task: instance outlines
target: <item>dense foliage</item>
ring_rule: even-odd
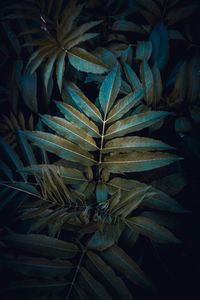
[[[0,20],[2,39],[0,50],[2,58],[0,67],[5,74],[1,87],[1,101],[0,176],[1,193],[0,209],[2,217],[0,232],[0,268],[5,274],[5,281],[1,293],[3,299],[11,299],[15,294],[24,299],[141,299],[160,297],[156,283],[145,260],[145,248],[148,243],[156,249],[160,243],[171,243],[174,250],[182,246],[176,231],[180,216],[188,215],[188,210],[179,201],[178,195],[186,185],[186,172],[184,168],[184,151],[176,150],[177,144],[173,138],[188,137],[188,152],[192,146],[192,154],[199,159],[199,142],[190,133],[198,129],[200,118],[200,79],[199,72],[200,68],[199,45],[191,26],[190,17],[198,13],[199,5],[182,1],[152,0],[145,1],[137,0],[127,1],[25,0],[21,1],[4,1],[1,11]],[[172,55],[176,48],[180,50],[180,54]]]

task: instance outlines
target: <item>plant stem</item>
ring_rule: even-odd
[[[73,280],[72,281],[68,292],[66,298],[66,300],[70,299],[70,296],[74,285],[80,269],[81,264],[85,254],[85,250],[82,250],[82,253],[80,258],[79,261],[78,265],[74,274]]]

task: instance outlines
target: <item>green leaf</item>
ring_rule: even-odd
[[[85,151],[76,145],[69,141],[63,138],[57,136],[53,134],[42,132],[37,131],[29,132],[28,131],[25,133],[28,139],[30,140],[36,145],[45,150],[55,154],[61,158],[71,161],[78,162],[86,166],[90,166],[95,164],[96,163],[93,158],[93,157],[89,152]]]
[[[78,252],[78,248],[75,244],[68,242],[56,239],[56,238],[49,237],[45,235],[35,234],[20,234],[12,233],[12,232],[9,234],[1,237],[1,240],[10,246],[20,250],[26,251],[30,253],[35,254],[42,256],[46,256],[50,257],[66,259],[74,257],[77,253]]]
[[[124,63],[123,66],[126,77],[131,86],[133,90],[141,89],[142,87],[142,85],[138,77],[134,71],[128,64]]]
[[[84,34],[80,36],[79,36],[76,38],[71,40],[66,43],[65,42],[65,47],[68,51],[69,50],[74,47],[78,45],[79,45],[79,44],[94,38],[100,34],[98,33],[88,33]],[[68,38],[67,39],[68,41]]]
[[[166,27],[163,22],[159,22],[154,28],[149,37],[151,41],[153,46],[152,59],[154,63],[155,63],[159,70],[163,70],[167,63],[169,54],[169,36],[168,31]]]
[[[44,68],[44,85],[47,92],[48,90],[49,82],[51,75],[53,71],[54,65],[58,56],[60,51],[58,53],[58,50],[51,54],[51,55],[47,61]]]
[[[116,298],[120,297],[129,300],[133,299],[131,294],[130,292],[120,277],[116,275],[112,268],[102,260],[100,256],[99,256],[93,252],[89,251],[86,252],[87,256],[92,264],[95,273],[95,275],[97,271],[100,275],[102,279],[102,281],[106,283],[109,288],[111,288],[115,294]]]
[[[159,151],[174,150],[175,148],[170,146],[166,144],[161,141],[150,138],[135,136],[130,136],[132,137],[117,138],[107,142],[103,148],[103,152],[119,152],[140,151]]]
[[[34,52],[33,53],[28,62],[25,69],[26,73],[30,74],[30,75],[34,73],[41,64],[44,61],[50,56],[54,53],[57,48],[56,46],[47,44],[46,46],[42,47],[38,50]]]
[[[106,224],[106,227],[104,231],[103,232],[97,231],[95,232],[89,240],[87,244],[88,249],[98,250],[99,251],[103,251],[108,248],[112,246],[116,241],[113,229],[113,225],[109,224]]]
[[[19,143],[20,148],[23,153],[25,159],[27,163],[28,164],[33,165],[31,164],[35,164],[37,163],[33,150],[27,140],[22,130],[18,130],[17,132],[17,136]]]
[[[146,236],[151,239],[157,242],[164,243],[172,242],[179,243],[179,239],[178,241],[175,236],[167,229],[159,225],[155,222],[145,217],[137,216],[139,217],[134,217],[130,218],[126,221],[128,226],[130,226],[131,229],[134,230],[139,233]]]
[[[136,50],[136,58],[137,60],[141,60],[144,61],[142,60],[148,61],[151,56],[153,48],[152,46],[152,42],[150,41],[141,41],[143,42],[138,42],[138,44]]]
[[[12,170],[8,167],[6,163],[3,162],[5,161],[0,160],[0,170],[8,179],[12,181],[14,180],[13,175],[13,174]]]
[[[111,202],[112,207],[110,211],[113,214],[116,216],[120,216],[123,218],[125,218],[130,214],[136,209],[137,209],[144,199],[146,195],[146,193],[150,188],[151,187],[147,186],[146,187],[142,189],[140,188],[134,189],[126,193],[124,193],[122,197],[120,202],[116,203],[116,205],[112,205],[113,203]]]
[[[96,199],[99,204],[104,203],[105,203],[108,197],[108,194],[106,185],[102,183],[98,183],[96,186]]]
[[[143,202],[143,205],[151,208],[160,210],[164,210],[168,211],[172,213],[185,213],[188,211],[182,207],[178,202],[169,196],[165,193],[154,188],[151,188],[151,192],[150,195],[147,194]]]
[[[136,92],[128,94],[128,95],[118,101],[113,108],[109,113],[106,122],[108,124],[117,120],[124,116],[129,110],[139,104],[141,99],[143,98],[144,92],[143,88],[138,89],[140,90],[136,90]]]
[[[28,182],[12,182],[14,183],[8,182],[0,182],[0,185],[2,185],[18,191],[40,198],[41,198],[41,196],[37,189],[32,185],[27,183]]]
[[[81,113],[76,109],[70,105],[65,103],[56,102],[57,107],[58,107],[62,114],[64,114],[65,118],[69,121],[77,125],[82,129],[86,131],[87,133],[93,137],[100,137],[99,130],[95,123],[88,118],[83,114]]]
[[[152,13],[156,16],[160,17],[161,16],[161,12],[158,5],[157,5],[155,1],[151,0],[148,1],[148,2],[144,0],[136,0],[138,3],[139,4],[146,9]]]
[[[62,52],[59,56],[57,61],[56,70],[56,75],[58,86],[61,93],[62,90],[63,77],[65,69],[65,64],[66,52]]]
[[[48,279],[43,279],[40,278],[36,279],[30,279],[18,281],[16,282],[12,281],[8,288],[10,290],[25,290],[30,289],[28,290],[33,290],[33,293],[37,291],[44,291],[45,289],[45,292],[49,290],[53,292],[58,291],[56,290],[64,289],[66,290],[68,284],[70,284],[65,281],[67,280],[57,280],[59,279],[54,280],[50,278]]]
[[[0,255],[0,264],[21,274],[30,276],[35,277],[41,277],[45,278],[52,277],[64,276],[70,273],[70,272],[74,266],[69,262],[68,261],[54,260],[48,260],[44,258],[28,257],[21,257],[15,258],[10,256],[4,255]]]
[[[142,206],[153,208],[153,209],[164,210],[174,213],[185,213],[188,211],[187,210],[183,208],[180,204],[167,194],[167,187],[166,189],[166,193],[165,193],[158,189],[151,186],[138,181],[118,177],[114,177],[111,181],[107,183],[108,190],[110,194],[113,194],[112,198],[113,197],[117,191],[123,192],[127,192],[140,189],[143,190],[149,189],[149,192],[145,194],[145,197],[142,202]],[[171,178],[174,179],[173,185],[177,184],[176,183],[176,177]],[[168,189],[170,190],[170,185]]]
[[[4,209],[5,207],[11,203],[12,203],[12,207],[14,203],[17,195],[18,193],[18,191],[16,190],[10,191],[10,189],[6,188],[3,189],[1,189],[1,193],[0,194],[1,198],[0,203],[0,211]]]
[[[121,248],[116,245],[101,253],[101,255],[108,263],[110,265],[114,268],[119,272],[123,274],[127,279],[136,284],[143,287],[148,288],[152,288],[152,285],[148,278],[145,275],[138,265],[134,262],[134,260],[129,257]]]
[[[90,294],[92,298],[90,299],[97,299],[101,300],[103,299],[108,300],[112,300],[112,298],[105,289],[103,285],[98,282],[86,269],[82,267],[80,270],[81,276],[80,283],[81,287],[84,287],[84,291],[85,290]]]
[[[87,134],[87,133],[75,126],[71,123],[59,117],[53,117],[49,115],[45,115],[43,116],[42,117],[42,121],[49,127],[53,130],[57,132],[56,133],[77,144],[84,149],[88,150],[89,151],[96,151],[98,148],[94,139]]]
[[[89,39],[94,37],[95,36],[99,34],[93,33],[86,33],[87,31],[103,22],[102,21],[102,20],[98,21],[93,21],[85,23],[77,27],[68,35],[66,39],[64,39],[63,43],[67,49],[69,49],[75,46],[83,41],[85,41]],[[75,44],[70,47],[67,47],[66,45],[69,43],[73,42],[73,40]],[[87,39],[86,37],[87,35]]]
[[[156,107],[158,103],[159,103],[162,96],[162,92],[163,88],[162,84],[162,80],[160,72],[156,65],[154,65],[152,69],[153,78],[154,84],[154,103]]]
[[[9,144],[5,142],[3,138],[0,137],[0,148],[2,151],[3,155],[5,155],[6,160],[8,160],[13,168],[15,169],[13,170],[18,170],[22,168],[23,168],[23,164],[16,152],[15,152]],[[23,179],[26,180],[27,178],[24,174],[20,174]]]
[[[174,196],[180,192],[184,187],[186,184],[186,180],[184,176],[180,173],[173,173],[175,174],[169,175],[167,176],[154,181],[150,184],[153,186],[157,189],[162,191],[170,195]]]
[[[102,163],[104,168],[105,168],[112,173],[134,172],[141,172],[151,170],[165,166],[170,164],[176,162],[181,159],[178,156],[171,154],[159,152],[154,153],[150,152],[132,152],[134,153],[120,154],[105,157],[105,159],[103,163]]]
[[[105,139],[111,139],[114,137],[118,137],[131,133],[139,131],[154,124],[155,123],[159,120],[169,115],[169,113],[164,111],[148,111],[148,112],[137,114],[126,118],[116,122],[107,129],[106,132]]]
[[[112,71],[107,75],[102,84],[100,88],[99,97],[99,101],[101,105],[105,117],[103,118],[106,118],[107,114],[115,101],[119,92],[121,84],[121,79],[119,66],[117,65],[118,66],[114,67]]]
[[[143,34],[145,33],[145,30],[140,26],[130,21],[124,20],[117,20],[119,21],[115,21],[112,26],[112,30],[117,31],[128,31],[135,32]]]
[[[69,60],[73,67],[75,67],[77,70],[89,73],[100,74],[102,74],[108,71],[107,66],[90,53],[85,50],[84,49],[75,47],[69,50],[68,53]]]
[[[196,11],[200,9],[200,5],[198,4],[194,4],[192,5],[187,5],[183,7],[181,7],[177,10],[173,10],[175,9],[173,7],[168,13],[166,17],[168,25],[172,25],[182,20],[183,19],[187,18],[191,15],[195,13]]]
[[[46,164],[40,164],[36,165],[33,165],[26,167],[21,170],[21,172],[33,175],[41,175],[45,172],[43,171],[51,170],[54,174],[58,174],[61,178],[63,178],[65,182],[71,184],[75,184],[76,181],[80,182],[85,181],[83,182],[87,181],[86,177],[84,176],[82,172],[78,170],[73,168],[69,168],[62,166]]]
[[[152,105],[153,104],[154,94],[154,80],[152,72],[148,64],[144,59],[140,67],[140,73],[142,81],[145,91],[145,99],[148,105]]]
[[[35,73],[31,74],[33,75],[27,74],[25,72],[25,74],[21,76],[20,83],[20,88],[22,95],[24,101],[28,108],[32,111],[36,113],[37,113],[38,109],[37,98],[37,74]]]
[[[87,116],[97,122],[102,122],[102,118],[101,114],[98,109],[82,92],[74,83],[68,83],[67,88],[67,90],[69,94],[72,98],[78,108],[84,112]]]

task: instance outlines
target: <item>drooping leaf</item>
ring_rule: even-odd
[[[116,245],[101,253],[101,255],[108,263],[110,265],[125,276],[127,279],[136,284],[143,287],[148,288],[152,288],[152,284],[151,283],[140,268],[121,248]]]
[[[101,259],[102,258],[93,252],[89,251],[87,252],[87,256],[91,262],[94,267],[94,271],[99,273],[103,281],[106,282],[109,287],[111,287],[111,288],[117,297],[121,297],[122,298],[124,297],[129,300],[133,299],[133,298],[130,292],[120,277],[116,275],[112,268]]]
[[[80,283],[81,287],[82,287],[87,290],[91,297],[97,299],[101,300],[103,299],[108,300],[112,300],[112,298],[105,289],[103,285],[96,280],[84,267],[81,267],[80,271],[81,275]]]
[[[30,276],[35,277],[43,278],[63,276],[69,274],[73,267],[73,264],[67,261],[55,260],[48,260],[44,258],[28,257],[23,257],[15,258],[10,256],[4,255],[0,255],[0,264],[6,266],[6,268],[9,268],[21,274]]]
[[[74,168],[68,168],[63,166],[46,164],[39,164],[37,165],[32,165],[24,168],[20,171],[22,172],[33,175],[41,175],[46,171],[51,170],[54,174],[58,174],[59,176],[63,178],[66,183],[73,184],[77,181],[78,182],[87,181],[86,177],[85,177],[81,171]]]
[[[133,217],[128,219],[127,222],[128,226],[130,226],[132,230],[134,230],[138,232],[143,235],[144,235],[153,240],[157,242],[166,243],[170,242],[174,242],[176,243],[180,241],[167,229],[159,225],[155,222],[145,217],[137,216],[139,217]]]
[[[67,259],[73,257],[77,254],[78,250],[78,248],[75,244],[57,239],[55,238],[49,237],[45,235],[35,234],[19,234],[11,232],[11,233],[0,238],[3,241],[8,245],[17,249],[29,252],[29,253],[36,254],[41,256],[45,256],[57,258]]]

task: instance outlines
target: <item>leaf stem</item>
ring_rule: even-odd
[[[71,282],[69,290],[66,297],[66,300],[70,299],[70,296],[74,285],[79,272],[82,261],[84,257],[86,251],[84,250],[86,249],[82,249],[82,253],[80,257],[78,265],[74,274],[72,282]]]

